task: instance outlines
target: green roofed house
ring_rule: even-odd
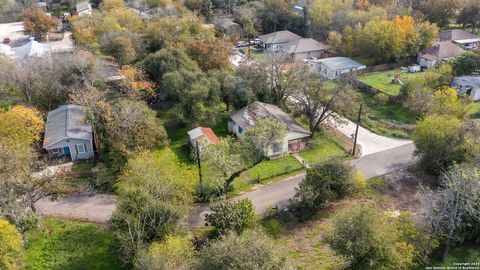
[[[49,157],[64,157],[69,158],[73,161],[81,159],[89,159],[94,157],[93,140],[93,130],[91,125],[87,122],[86,118],[85,107],[77,105],[64,105],[48,113],[43,144],[43,148],[48,151]]]
[[[275,157],[284,155],[290,153],[295,153],[306,149],[308,145],[307,142],[311,135],[311,133],[305,129],[297,122],[275,105],[264,103],[257,101],[249,105],[230,115],[228,123],[228,131],[236,135],[240,139],[246,138],[244,134],[250,127],[255,126],[257,122],[256,120],[260,118],[266,118],[284,122],[287,128],[287,133],[283,142],[282,145],[272,145],[269,151],[269,157]]]

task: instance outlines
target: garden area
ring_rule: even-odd
[[[420,76],[423,74],[420,72],[414,73],[410,73],[403,71],[399,69],[394,69],[396,70],[391,70],[378,72],[368,73],[357,77],[357,80],[362,82],[383,92],[388,95],[393,96],[397,96],[400,92],[401,87],[401,83],[404,83],[411,78],[416,76]],[[398,74],[400,82],[393,83],[393,81]]]
[[[39,227],[28,232],[25,238],[26,246],[26,262],[25,269],[32,270],[82,270],[86,269],[93,270],[112,270],[129,269],[129,267],[124,266],[118,254],[117,240],[112,231],[95,224],[77,221],[70,221],[52,218],[44,218]]]

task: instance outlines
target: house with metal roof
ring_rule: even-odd
[[[15,57],[18,59],[22,59],[30,57],[50,57],[51,55],[51,46],[47,44],[43,44],[38,42],[34,40],[34,37],[30,37],[28,43],[15,49]]]
[[[282,144],[283,145],[272,145],[268,152],[268,156],[271,157],[281,156],[290,153],[294,153],[307,149],[307,142],[311,135],[311,133],[278,107],[274,105],[257,101],[256,101],[251,104],[230,115],[228,123],[228,131],[234,134],[237,138],[241,139],[245,138],[245,132],[251,127],[256,125],[259,118],[266,118],[284,122],[287,128],[287,133]]]
[[[282,44],[285,44],[293,41],[302,39],[302,37],[295,34],[287,30],[283,31],[279,31],[264,35],[257,37],[259,38],[261,47],[269,51],[279,51]]]
[[[78,16],[89,15],[91,15],[93,10],[91,4],[87,1],[82,1],[84,2],[77,3],[76,6],[76,11]]]
[[[191,145],[195,148],[198,142],[200,152],[204,147],[205,147],[210,144],[218,144],[219,140],[215,133],[210,128],[204,127],[197,127],[187,132],[189,136]]]
[[[318,73],[321,76],[328,79],[335,79],[339,77],[343,74],[352,72],[356,70],[365,69],[366,65],[363,64],[346,57],[330,57],[332,58],[316,59],[306,60],[306,62],[313,71]]]
[[[462,48],[449,41],[445,41],[443,42],[439,42],[430,47],[424,49],[420,51],[417,58],[417,62],[421,67],[430,68],[437,66],[443,62],[466,53]]]
[[[50,157],[65,157],[69,158],[73,161],[81,159],[89,159],[94,157],[93,140],[93,132],[92,125],[87,122],[86,117],[86,108],[78,105],[64,105],[48,113],[43,144],[43,149],[47,150]]]
[[[480,41],[480,37],[471,33],[465,31],[461,29],[451,29],[453,30],[449,30],[439,33],[438,38],[440,42],[450,41],[458,45],[464,49],[470,50],[476,48],[477,46]]]
[[[463,76],[459,77],[455,77],[451,84],[451,87],[456,89],[457,91],[459,96],[463,96],[464,95],[468,96],[472,99],[470,100],[476,101],[480,100],[480,76]]]
[[[311,38],[304,38],[296,40],[291,42],[280,45],[280,51],[290,56],[294,62],[300,62],[310,58],[322,58],[325,54],[326,50],[327,50],[331,47],[326,45]]]

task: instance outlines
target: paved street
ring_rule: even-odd
[[[67,197],[53,201],[48,198],[43,199],[37,202],[36,206],[39,212],[45,215],[85,220],[102,223],[108,222],[115,208],[116,198],[111,195],[98,195]],[[368,178],[385,174],[409,166],[414,161],[413,157],[414,147],[413,143],[408,144],[374,154],[363,156],[356,160],[350,162]],[[256,208],[256,213],[259,215],[263,214],[268,208],[273,206],[282,207],[288,205],[289,199],[293,197],[296,188],[305,175],[300,174],[244,194],[234,199],[250,198]],[[199,204],[194,210],[186,223],[193,227],[199,227],[204,226],[205,222],[204,218],[209,211],[208,204]]]

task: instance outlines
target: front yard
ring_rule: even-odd
[[[26,247],[25,254],[25,270],[61,270],[65,269],[74,270],[113,270],[130,269],[130,267],[124,265],[118,253],[117,241],[113,232],[107,229],[95,224],[77,221],[69,221],[60,219],[48,218],[44,218],[39,228],[31,230],[25,236]]]

